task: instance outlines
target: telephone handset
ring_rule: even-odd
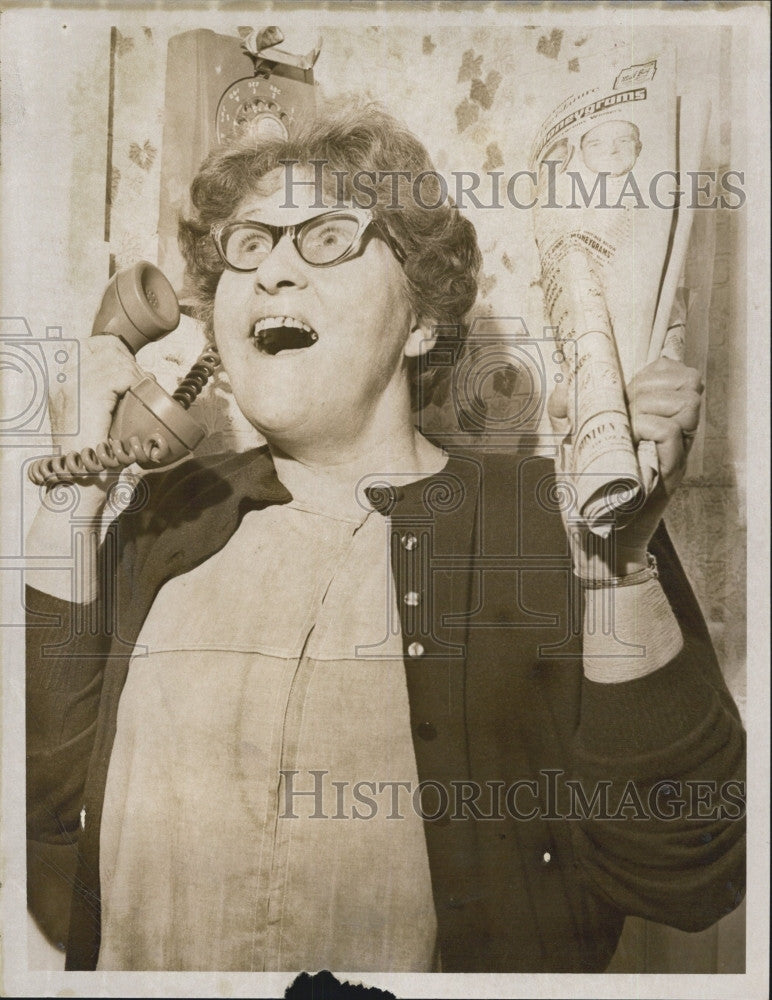
[[[171,396],[149,376],[132,386],[118,402],[107,441],[61,456],[37,460],[30,467],[28,477],[37,485],[71,481],[107,470],[116,470],[137,462],[141,465],[161,466],[179,460],[197,447],[205,433],[187,411],[220,363],[217,348],[211,345],[200,356]],[[176,329],[180,319],[179,303],[170,283],[158,268],[146,261],[141,261],[132,267],[117,272],[109,282],[92,328],[92,336],[110,334],[117,336],[134,354],[142,347]]]

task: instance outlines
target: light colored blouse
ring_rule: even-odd
[[[375,511],[351,507],[341,517],[320,499],[249,512],[223,550],[161,588],[139,637],[120,704],[117,733],[110,764],[101,833],[102,939],[99,970],[435,970],[436,923],[422,820],[412,805],[410,792],[417,784],[398,616],[387,547],[388,521]]]

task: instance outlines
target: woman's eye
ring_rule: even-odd
[[[326,226],[326,227],[315,235],[316,241],[327,246],[332,246],[342,241],[343,237],[341,229],[335,225]]]
[[[358,226],[357,220],[350,217],[323,220],[301,230],[300,246],[302,255],[313,262],[318,263],[331,262],[345,253],[352,244],[357,232]]]
[[[252,232],[245,232],[237,235],[232,245],[235,252],[241,254],[248,254],[258,252],[264,248],[266,243],[264,235]]]

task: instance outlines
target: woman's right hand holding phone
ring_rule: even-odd
[[[75,479],[71,484],[53,481],[49,489],[78,491],[77,505],[42,501],[28,534],[25,550],[27,555],[37,559],[27,573],[27,582],[38,589],[63,599],[85,603],[92,599],[96,591],[94,555],[100,539],[102,515],[110,486],[116,481],[116,472],[103,472]],[[50,390],[48,403],[53,444],[61,454],[91,448],[108,439],[114,411],[118,401],[128,389],[147,375],[136,362],[135,357],[115,335],[97,335],[82,341],[80,356],[62,382],[54,383]],[[75,565],[72,514],[73,510],[77,512],[78,530],[84,537],[85,550],[79,566]]]

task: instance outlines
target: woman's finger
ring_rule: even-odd
[[[684,389],[702,393],[704,389],[704,383],[701,374],[698,370],[666,358],[660,358],[645,368],[634,377],[629,384],[628,391],[635,391],[644,388],[650,388],[656,391],[671,389],[677,390]]]
[[[678,423],[671,419],[649,413],[641,414],[636,424],[636,433],[639,440],[650,440],[655,442],[661,473],[668,492],[672,492],[682,476],[685,468],[687,453],[683,433]]]
[[[570,430],[570,421],[568,415],[568,392],[565,381],[557,384],[548,399],[547,406],[548,414],[552,428],[555,433],[568,433]]]
[[[699,424],[702,398],[700,394],[693,390],[682,389],[677,391],[671,390],[653,391],[648,389],[637,394],[630,400],[630,412],[636,434],[636,426],[640,417],[646,414],[672,419],[677,423],[682,432],[693,433]]]

